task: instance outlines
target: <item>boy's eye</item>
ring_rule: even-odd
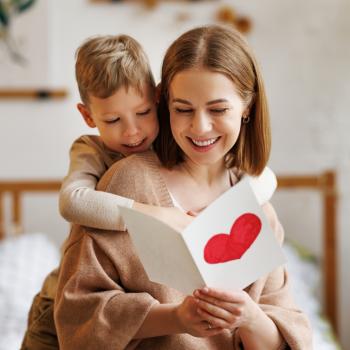
[[[149,108],[144,111],[136,113],[136,115],[141,116],[147,115],[151,112],[151,108]]]
[[[106,124],[112,124],[117,122],[121,119],[119,118],[120,117],[108,120],[105,121]]]

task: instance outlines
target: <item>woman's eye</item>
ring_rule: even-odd
[[[105,123],[108,124],[113,124],[119,121],[121,119],[119,118],[114,118],[116,119],[106,120]]]
[[[151,108],[148,108],[148,109],[142,112],[139,112],[135,114],[139,116],[144,116],[149,114],[151,112]]]
[[[175,108],[175,111],[178,113],[187,114],[192,113],[192,109],[185,109],[179,108]]]
[[[214,114],[218,114],[220,115],[225,113],[230,109],[228,108],[217,108],[215,109],[211,109],[210,112]]]

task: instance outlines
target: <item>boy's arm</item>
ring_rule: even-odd
[[[70,156],[70,164],[69,171],[63,182],[60,193],[59,202],[60,213],[67,221],[86,226],[103,229],[116,230],[124,230],[124,224],[122,220],[118,206],[132,207],[133,200],[109,193],[97,191],[95,189],[97,182],[107,169],[106,163],[104,159],[103,151],[98,142],[91,138],[84,136],[75,141],[71,147]]]
[[[193,220],[195,216],[184,213],[181,209],[174,207],[162,207],[156,206],[135,202],[134,201],[132,208],[144,214],[154,217],[170,226],[177,231],[182,232]]]
[[[191,222],[193,218],[176,208],[165,208],[134,202],[133,200],[118,195],[95,190],[98,181],[107,169],[107,161],[103,158],[108,156],[103,154],[104,150],[98,142],[97,137],[83,136],[76,140],[73,144],[70,151],[70,165],[68,174],[65,178],[62,185],[59,198],[59,207],[61,215],[69,222],[100,229],[109,230],[116,230],[125,231],[125,226],[120,213],[119,206],[132,208],[163,221],[177,230],[181,231]]]

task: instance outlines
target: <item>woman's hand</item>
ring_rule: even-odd
[[[196,299],[198,314],[203,318],[209,321],[213,326],[233,330],[238,327],[249,328],[253,328],[255,318],[259,311],[259,307],[250,297],[245,291],[229,291],[213,288],[204,287],[206,288],[199,289],[194,292],[194,295]]]
[[[175,310],[175,315],[182,333],[187,333],[193,336],[198,337],[209,337],[220,333],[224,330],[219,327],[214,327],[213,323],[209,323],[207,319],[202,316],[198,313],[198,304],[196,300],[193,296],[187,296],[184,300]],[[217,321],[215,317],[211,316],[211,319]]]

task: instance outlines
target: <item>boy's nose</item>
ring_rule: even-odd
[[[136,124],[131,124],[127,126],[124,132],[124,135],[128,137],[136,135],[139,133],[139,129]]]

